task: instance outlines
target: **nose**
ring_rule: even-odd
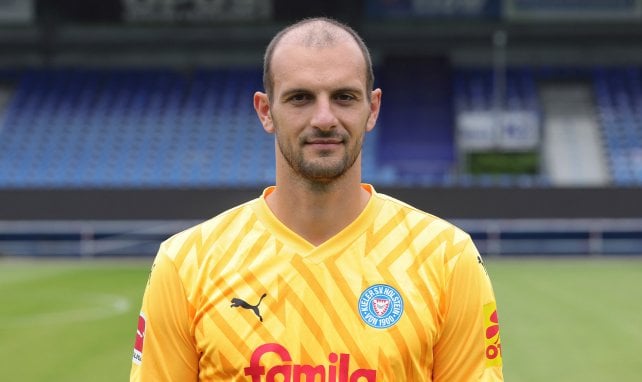
[[[316,103],[314,110],[314,113],[312,117],[311,124],[315,127],[322,130],[328,130],[334,128],[337,124],[337,119],[332,108],[332,104],[330,100],[324,99],[319,99]]]

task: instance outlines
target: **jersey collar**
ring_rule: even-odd
[[[356,239],[370,227],[372,222],[382,205],[383,201],[378,195],[373,186],[369,184],[364,183],[360,186],[372,195],[364,209],[355,220],[334,236],[318,246],[315,246],[290,229],[277,218],[270,209],[265,198],[277,188],[274,186],[267,187],[253,205],[253,208],[259,219],[265,226],[270,231],[281,241],[285,244],[291,247],[299,254],[310,260],[316,259],[320,260],[332,254],[342,250]]]

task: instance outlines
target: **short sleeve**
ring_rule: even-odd
[[[482,259],[471,239],[457,258],[443,295],[444,319],[443,327],[434,351],[433,382],[451,381],[503,381],[501,355],[501,347],[496,303],[491,283]]]
[[[130,374],[130,381],[135,382],[151,381],[155,382],[172,381],[196,381],[198,377],[198,354],[195,347],[191,326],[190,310],[183,285],[173,262],[164,252],[162,247],[156,257],[143,298],[141,313],[138,322],[132,367]]]

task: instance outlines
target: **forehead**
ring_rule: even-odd
[[[279,43],[273,54],[271,68],[275,94],[284,88],[299,87],[330,87],[337,86],[344,87],[348,86],[366,89],[366,61],[357,43],[350,38],[346,38],[324,45],[307,45],[292,39],[285,39]]]

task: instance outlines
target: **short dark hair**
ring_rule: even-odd
[[[366,91],[371,92],[374,86],[374,75],[370,53],[363,40],[356,31],[349,26],[334,19],[323,17],[316,17],[303,19],[283,29],[275,35],[268,45],[264,54],[263,73],[263,86],[270,100],[273,92],[274,83],[271,71],[271,63],[274,52],[278,44],[286,34],[307,24],[315,23],[328,24],[328,26],[335,27],[347,33],[358,45],[363,55],[366,67]],[[332,37],[327,28],[325,28],[326,35],[325,39],[327,40]]]

